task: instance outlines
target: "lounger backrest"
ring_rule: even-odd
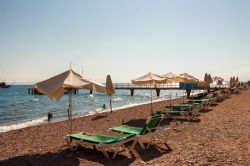
[[[164,116],[163,114],[158,114],[160,115],[155,115],[148,118],[146,121],[145,125],[140,133],[140,135],[147,134],[145,133],[153,131],[158,128],[161,121],[163,120]]]

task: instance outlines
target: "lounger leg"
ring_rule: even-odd
[[[136,137],[132,144],[129,150],[132,151],[133,148],[134,150],[134,146],[135,146],[137,142],[137,138]]]
[[[147,145],[146,149],[148,149],[151,144],[152,146],[153,139],[156,139],[151,137],[149,143]]]
[[[141,148],[144,149],[145,149],[145,147],[141,141],[139,139],[138,142]]]
[[[69,136],[66,136],[65,139],[67,144],[69,148],[69,149],[74,151],[78,148],[80,144],[78,143],[74,148],[71,144],[72,142]]]
[[[117,150],[116,150],[112,158],[113,160],[115,158],[118,152]]]
[[[130,148],[130,152],[133,148],[134,149],[135,146],[137,142],[138,142],[141,148],[144,149],[145,149],[145,147],[141,141],[140,141],[138,137],[136,137],[133,143]]]
[[[121,148],[123,149],[122,147],[124,147],[124,145],[123,144],[117,144],[117,146],[115,147],[115,150],[112,158],[113,160],[115,158],[119,150],[120,151]],[[117,146],[119,146],[117,147]]]
[[[103,146],[101,145],[99,145],[100,148],[104,156],[108,159],[110,159],[109,155],[108,154],[105,150]]]

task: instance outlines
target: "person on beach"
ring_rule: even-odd
[[[106,105],[104,103],[102,107],[104,109],[106,109]]]

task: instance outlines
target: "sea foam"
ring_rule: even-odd
[[[41,124],[47,121],[47,117],[43,117],[41,118],[35,119],[20,123],[16,124],[8,125],[4,126],[0,126],[0,132],[6,132],[11,130],[15,130],[23,128],[30,126],[34,126],[40,124]]]

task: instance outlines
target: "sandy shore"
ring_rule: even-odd
[[[80,147],[77,151],[73,152],[67,148],[64,138],[68,132],[68,122],[60,122],[30,127],[4,133],[0,133],[0,165],[250,165],[250,96],[250,89],[241,92],[239,95],[232,95],[227,99],[211,107],[209,112],[200,113],[199,120],[190,122],[182,119],[163,120],[162,127],[170,127],[167,141],[169,148],[161,144],[153,146],[146,150],[141,150],[138,146],[132,151],[132,155],[126,152],[121,153],[112,161],[106,160],[100,151],[94,150],[90,147]],[[73,132],[93,132],[110,135],[113,134],[106,129],[122,124],[122,120],[129,125],[142,126],[145,120],[150,114],[150,104],[146,104],[130,108],[119,110],[112,113],[105,113],[74,119]],[[157,110],[168,102],[165,101],[154,103],[154,110]],[[171,102],[176,103],[182,101],[182,99],[178,99]]]

